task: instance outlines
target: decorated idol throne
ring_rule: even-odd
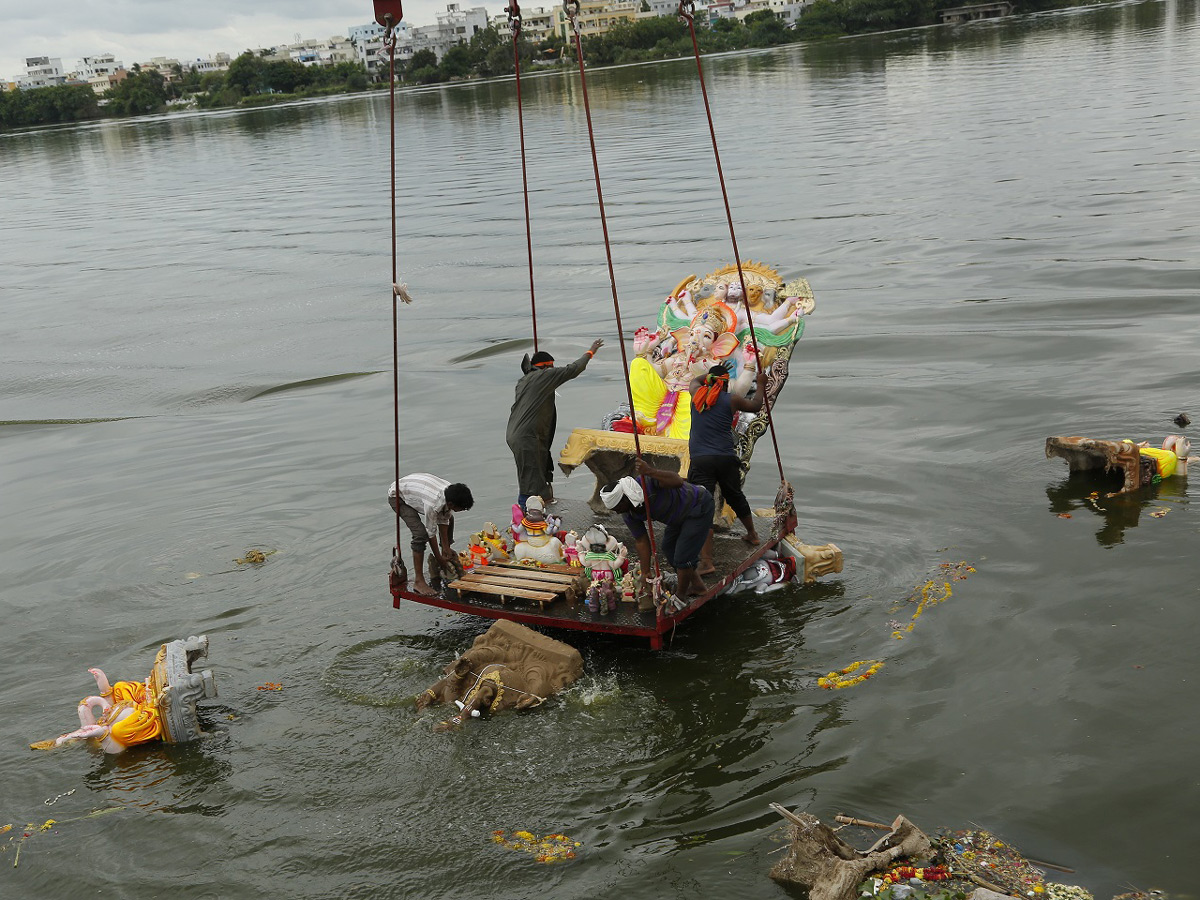
[[[560,455],[559,466],[566,474],[585,464],[597,478],[590,504],[598,513],[606,511],[599,499],[599,487],[633,472],[634,451],[633,430],[637,428],[642,453],[652,467],[686,473],[690,463],[688,448],[691,418],[690,381],[720,362],[731,371],[730,391],[744,395],[753,388],[757,371],[767,372],[766,403],[772,406],[787,380],[789,358],[804,329],[804,319],[816,306],[806,279],[787,282],[768,265],[751,261],[742,263],[745,291],[736,265],[728,265],[702,277],[691,275],[681,281],[659,307],[654,328],[639,328],[634,339],[635,357],[629,367],[634,410],[624,403],[606,417],[600,429],[574,429]],[[739,412],[735,424],[735,449],[741,461],[743,479],[756,442],[769,427],[766,410],[759,414]],[[724,527],[733,521],[733,514],[718,495],[716,524]],[[753,319],[754,339],[749,331]]]

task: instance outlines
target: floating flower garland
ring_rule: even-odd
[[[923,867],[901,866],[891,870],[879,876],[879,880],[888,885],[897,883],[915,878],[922,881],[932,882],[949,880],[953,877],[948,868],[944,866],[937,865]],[[1063,900],[1074,900],[1074,898],[1063,898]]]
[[[825,689],[839,689],[852,686],[863,682],[875,674],[884,664],[884,660],[859,660],[842,669],[831,672],[818,679],[818,685]],[[864,666],[869,667],[860,674],[855,675]]]
[[[910,594],[906,602],[917,601],[917,607],[908,624],[903,626],[896,622],[889,622],[889,627],[892,627],[892,637],[898,640],[903,639],[905,635],[913,631],[918,620],[927,608],[941,603],[950,598],[952,594],[951,582],[964,580],[971,574],[975,573],[976,569],[965,561],[939,564],[943,574],[949,576],[947,580],[930,579]]]
[[[905,602],[917,602],[917,607],[907,624],[894,620],[887,622],[893,638],[899,640],[913,631],[917,622],[927,608],[937,605],[950,598],[953,593],[951,583],[964,580],[977,570],[964,560],[956,563],[941,563],[942,578],[929,579],[910,593]],[[839,670],[832,671],[818,679],[817,684],[824,689],[839,689],[859,684],[873,676],[884,664],[884,660],[878,659],[859,660]],[[891,612],[900,608],[899,603]]]
[[[575,849],[581,846],[581,842],[574,841],[564,834],[556,833],[540,837],[526,830],[519,830],[510,832],[500,829],[492,832],[492,841],[497,844],[506,848],[530,854],[539,863],[548,864],[576,858]]]

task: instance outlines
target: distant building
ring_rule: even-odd
[[[762,10],[769,10],[790,27],[799,19],[803,9],[813,0],[715,0],[707,6],[708,16],[710,24],[724,18],[735,18],[744,21],[749,15]]]
[[[1010,2],[988,2],[943,9],[939,13],[941,24],[953,24],[1012,15],[1014,10],[1014,4]]]
[[[646,18],[668,16],[673,16],[677,15],[678,9],[678,4],[677,0],[646,0],[646,4],[650,7],[649,11],[642,11],[640,0],[638,1],[639,18]]]
[[[522,9],[522,34],[526,41],[536,44],[543,42],[556,32],[554,11],[540,8]],[[492,18],[491,25],[505,40],[511,43],[511,30],[506,12]]]
[[[202,74],[227,71],[232,60],[228,53],[221,52],[208,59],[197,59],[181,64],[184,69],[189,69]]]
[[[385,77],[388,66],[388,55],[383,43],[385,29],[376,22],[363,25],[353,26],[348,30],[349,39],[354,46],[357,58],[373,80],[381,80]],[[405,48],[407,48],[407,58],[411,58],[412,37],[410,24],[402,20],[394,27],[397,40],[396,56],[398,62],[406,59]]]
[[[177,79],[175,72],[175,67],[183,67],[178,59],[159,56],[154,57],[147,61],[140,63],[141,71],[157,71],[168,83]]]
[[[633,21],[637,18],[642,0],[579,0],[578,22],[581,36],[586,37],[605,34],[615,25],[621,22]],[[555,29],[565,42],[573,42],[574,38],[565,10],[560,6],[554,8]]]
[[[87,80],[93,91],[98,95],[102,95],[108,90],[127,78],[130,73],[123,68],[119,68],[114,71],[106,74],[94,75]]]
[[[123,63],[116,60],[112,53],[107,53],[80,59],[76,73],[78,79],[91,83],[92,79],[101,76],[108,76],[121,69],[125,68]]]
[[[25,89],[30,89],[67,84],[68,78],[63,69],[61,58],[42,57],[25,58],[25,73],[17,79],[18,87]]]
[[[364,42],[382,38],[385,32],[384,27],[375,22],[362,25],[353,26],[348,29],[348,39],[357,45]],[[408,24],[403,21],[397,25],[399,30],[408,30]]]

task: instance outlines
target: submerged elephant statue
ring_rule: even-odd
[[[417,710],[421,710],[435,703],[456,703],[460,710],[435,730],[445,730],[458,726],[467,718],[485,716],[502,709],[528,709],[539,705],[574,682],[582,672],[582,657],[574,648],[511,621],[498,620],[483,634],[476,638],[471,648],[444,669],[445,677],[416,697]]]

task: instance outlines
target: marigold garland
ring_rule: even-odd
[[[965,561],[954,563],[946,562],[939,565],[943,577],[930,579],[914,589],[907,598],[905,602],[916,602],[917,606],[907,625],[893,619],[887,623],[893,638],[900,640],[913,631],[916,624],[927,608],[940,604],[952,596],[952,582],[965,580],[969,575],[975,573],[976,569]],[[859,684],[873,676],[884,664],[884,660],[859,660],[842,669],[833,671],[818,679],[818,685],[824,689],[839,689]],[[864,667],[868,667],[859,674],[854,674]],[[891,612],[900,608],[899,603]]]
[[[892,637],[899,640],[914,630],[917,621],[927,608],[941,603],[950,598],[952,594],[951,582],[965,580],[970,574],[975,573],[976,569],[964,561],[956,563],[943,563],[939,566],[950,579],[942,581],[934,579],[928,580],[909,595],[905,602],[917,601],[917,607],[908,624],[903,626],[895,622],[888,622],[892,628]]]
[[[550,834],[540,838],[527,830],[519,830],[508,833],[502,829],[492,831],[492,842],[509,849],[525,852],[533,856],[536,862],[547,864],[576,858],[575,848],[581,847],[581,842],[574,841],[562,833]]]
[[[827,675],[818,679],[818,685],[825,689],[838,689],[852,686],[861,683],[875,674],[884,664],[884,660],[859,660],[842,669],[828,673]],[[849,678],[845,677],[852,675],[864,666],[869,666],[864,672]]]

